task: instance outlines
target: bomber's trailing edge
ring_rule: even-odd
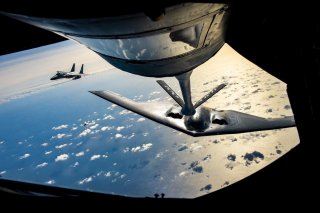
[[[231,110],[218,111],[204,106],[200,106],[195,110],[195,114],[190,116],[184,115],[181,112],[180,104],[148,102],[138,102],[128,99],[110,91],[92,91],[90,92],[102,98],[118,105],[157,122],[192,136],[203,136],[223,134],[241,133],[245,132],[265,130],[276,129],[295,126],[295,122],[293,117],[267,119]]]
[[[160,123],[194,136],[243,132],[290,127],[295,125],[293,117],[274,119],[266,119],[233,111],[218,111],[200,106],[225,86],[220,85],[196,103],[192,103],[190,77],[193,69],[202,64],[218,52],[225,42],[225,37],[227,21],[230,10],[230,5],[226,3],[180,3],[157,8],[149,8],[146,13],[143,9],[130,13],[110,15],[77,19],[44,17],[7,13],[5,15],[56,33],[85,45],[117,68],[127,72],[143,76],[154,77],[166,77],[173,76],[178,79],[182,95],[182,99],[163,81],[158,81],[161,87],[177,102],[177,107],[162,103],[150,104],[138,103],[120,96],[109,91],[96,91],[92,93],[105,99]]]

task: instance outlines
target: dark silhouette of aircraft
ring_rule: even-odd
[[[64,78],[72,78],[72,80],[75,80],[81,78],[81,75],[85,73],[83,72],[84,66],[84,64],[82,64],[79,74],[75,73],[75,63],[73,63],[71,70],[68,72],[61,71],[57,71],[56,75],[55,75],[49,79],[52,80],[56,80]]]

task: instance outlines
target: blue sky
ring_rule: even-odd
[[[95,96],[87,91],[94,90],[110,90],[137,101],[145,101],[172,102],[171,98],[156,83],[156,79],[138,76],[126,73],[114,68],[95,54],[82,46],[69,41],[6,56],[9,62],[0,62],[0,91],[7,91],[0,94],[2,100],[8,94],[15,95],[25,91],[32,91],[26,95],[0,103],[0,175],[5,178],[71,188],[142,197],[148,196],[153,197],[154,193],[165,193],[167,197],[195,197],[218,190],[234,183],[261,169],[276,160],[300,142],[296,128],[236,134],[201,137],[195,138],[149,120]],[[245,59],[226,44],[214,58],[197,68],[191,78],[193,97],[197,101],[206,91],[225,81],[229,85],[207,102],[206,106],[217,109],[230,109],[265,117],[279,117],[283,115],[292,115],[291,109],[285,106],[290,105],[286,92],[286,85]],[[83,62],[89,75],[74,81],[58,81],[58,84],[48,86],[48,78],[54,74],[57,69],[69,69],[73,62],[77,63],[77,70]],[[165,81],[177,91],[178,84],[174,78],[166,78]]]
[[[92,74],[114,68],[112,66],[102,59],[96,54],[85,47],[75,42],[69,40],[37,48],[11,54],[0,56],[0,76],[1,80],[0,89],[0,103],[14,97],[34,91],[40,88],[45,88],[52,85],[61,83],[62,81],[53,82],[49,80],[58,70],[65,71],[69,71],[73,63],[76,63],[76,72],[79,72],[81,64],[85,64],[85,74]]]

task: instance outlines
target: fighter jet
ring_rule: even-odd
[[[49,79],[51,80],[55,80],[63,78],[72,78],[72,80],[75,80],[81,78],[82,73],[83,75],[84,64],[82,64],[79,74],[74,73],[75,71],[75,63],[73,63],[72,67],[70,71],[71,72],[57,71],[57,72],[54,76]]]

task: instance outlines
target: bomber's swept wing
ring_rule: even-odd
[[[196,113],[191,120],[191,116],[185,116],[180,113],[180,106],[169,103],[136,102],[111,91],[89,91],[92,93],[102,98],[129,110],[162,124],[193,136],[202,136],[224,134],[240,133],[245,132],[265,130],[283,128],[296,126],[293,116],[281,118],[267,119],[239,112],[231,110],[218,111],[205,107],[200,107],[196,109]]]

